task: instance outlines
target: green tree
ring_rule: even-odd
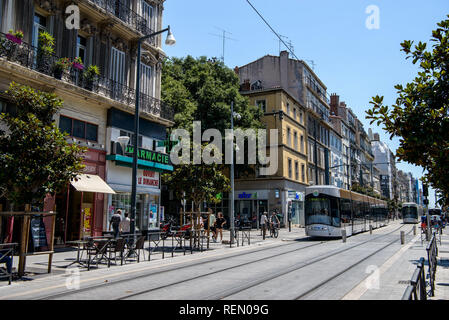
[[[164,181],[170,189],[174,191],[177,198],[188,201],[193,201],[195,209],[199,211],[201,210],[201,204],[205,201],[209,203],[216,203],[220,201],[218,195],[223,192],[228,192],[230,189],[229,180],[223,172],[223,166],[215,164],[205,165],[181,164],[176,166],[173,172],[169,174],[164,174]],[[204,144],[201,149],[204,150]],[[194,150],[191,147],[191,152]]]
[[[6,93],[12,104],[17,107],[15,112],[0,114],[0,122],[6,125],[0,132],[0,194],[7,199],[17,207],[27,204],[35,204],[42,206],[45,195],[52,194],[65,187],[69,181],[84,169],[82,154],[85,149],[75,145],[69,145],[65,139],[65,134],[60,132],[53,120],[53,115],[62,107],[62,100],[52,93],[37,91],[27,86],[19,85],[13,82]]]
[[[229,129],[231,125],[230,121],[231,111],[230,102],[234,101],[234,111],[242,116],[234,121],[234,127],[244,129],[251,128],[257,130],[265,127],[260,120],[263,115],[262,111],[255,106],[250,106],[248,97],[243,97],[239,92],[240,86],[238,77],[233,70],[226,67],[222,62],[204,57],[196,59],[190,56],[184,58],[173,58],[164,62],[162,76],[162,100],[175,108],[175,124],[172,129],[182,128],[192,132],[193,121],[201,121],[201,129],[205,130],[213,128],[219,130],[224,138],[225,129]],[[211,202],[218,201],[216,197],[218,193],[229,191],[229,180],[224,173],[224,165],[200,165],[186,164],[175,167],[174,172],[163,176],[164,182],[168,184],[171,189],[176,191],[178,198],[182,199],[185,191],[185,199],[193,201],[197,209],[203,201]],[[236,170],[247,171],[253,170],[248,166],[236,165]]]
[[[235,128],[251,128],[255,129],[264,128],[261,119],[263,112],[255,106],[250,106],[248,98],[239,94],[239,79],[233,70],[228,68],[220,61],[203,57],[196,59],[188,55],[186,58],[173,58],[164,62],[162,77],[162,100],[175,108],[175,128],[191,129],[193,121],[201,121],[203,130],[215,128],[224,134],[224,130],[230,128],[230,102],[234,100],[234,111],[241,115],[241,119],[236,119],[234,124]]]
[[[449,18],[437,24],[438,28],[432,32],[432,50],[428,51],[426,43],[420,42],[412,48],[414,42],[407,40],[400,44],[407,59],[412,58],[412,62],[419,65],[419,72],[413,81],[404,86],[399,84],[395,86],[398,96],[395,103],[390,107],[383,104],[383,96],[375,96],[370,103],[374,106],[368,111],[366,118],[371,119],[371,123],[383,124],[383,129],[390,133],[391,138],[395,136],[400,138],[400,146],[396,152],[398,159],[423,167],[427,172],[423,178],[424,182],[429,183],[433,188],[441,191],[440,203],[449,205],[449,83]]]

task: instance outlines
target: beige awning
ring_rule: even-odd
[[[97,175],[83,174],[77,175],[77,182],[74,178],[71,183],[77,191],[88,192],[104,193],[111,194],[116,194],[110,187],[102,178]]]

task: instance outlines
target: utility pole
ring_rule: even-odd
[[[231,163],[230,181],[231,185],[230,206],[230,243],[233,244],[234,242],[234,138],[232,138],[232,142]],[[234,130],[234,108],[233,110],[234,103],[235,102],[231,101],[231,125],[232,137],[234,137],[233,128]]]

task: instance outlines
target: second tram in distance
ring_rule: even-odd
[[[414,224],[418,223],[423,211],[422,207],[417,205],[416,203],[403,203],[401,213],[402,213],[403,223],[406,224],[410,223]]]
[[[386,201],[364,195],[332,186],[327,185],[306,187],[305,206],[305,227],[306,235],[313,237],[342,237],[342,230],[346,230],[346,236],[369,230],[370,224],[374,228],[385,226],[388,220],[388,209]]]

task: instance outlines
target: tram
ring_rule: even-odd
[[[357,233],[369,230],[370,225],[374,228],[378,228],[386,225],[388,220],[388,207],[385,201],[350,191],[327,185],[306,187],[305,198],[305,227],[306,235],[313,237],[341,237],[342,230],[346,230],[346,235],[350,236]]]
[[[405,224],[415,224],[419,222],[419,218],[421,217],[422,213],[422,207],[417,205],[416,203],[403,203],[402,205],[402,209],[401,211],[404,225]]]

